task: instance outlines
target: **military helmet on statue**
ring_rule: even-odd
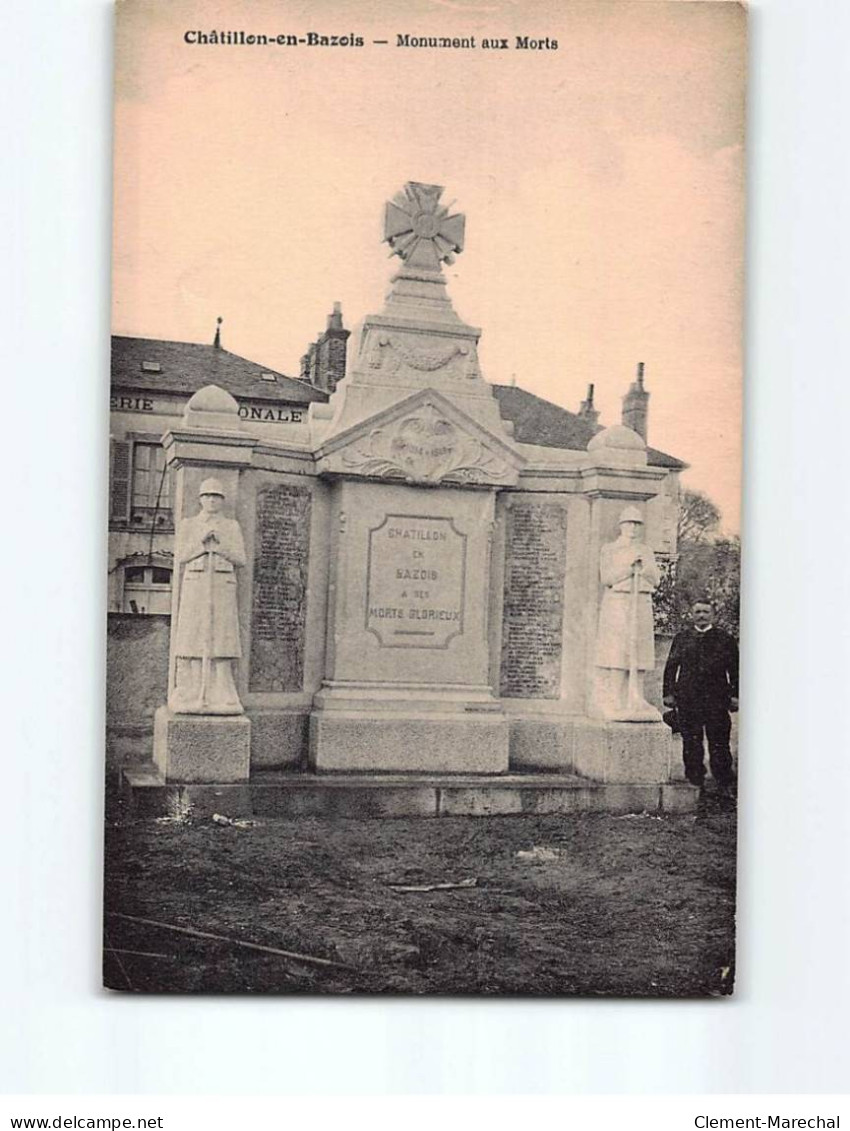
[[[643,524],[644,520],[638,508],[634,506],[627,506],[621,513],[618,520],[619,525],[627,523],[634,523]]]
[[[220,480],[216,478],[207,478],[201,484],[199,490],[199,496],[210,495],[217,495],[223,497],[225,496],[224,488]]]

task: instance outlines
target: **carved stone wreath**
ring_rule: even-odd
[[[507,464],[495,456],[476,438],[460,431],[455,425],[440,414],[431,403],[426,403],[420,410],[390,425],[376,428],[359,444],[342,454],[342,461],[350,469],[360,474],[423,484],[433,484],[445,481],[490,483],[502,481],[509,472]]]
[[[479,375],[474,353],[468,344],[453,342],[448,345],[427,349],[415,349],[399,339],[385,334],[375,336],[370,352],[369,359],[370,367],[374,369],[385,368],[388,373],[396,373],[402,364],[417,372],[435,372],[441,368],[451,367],[451,376],[462,375],[469,379],[473,379]],[[458,357],[466,360],[459,374],[451,363]]]

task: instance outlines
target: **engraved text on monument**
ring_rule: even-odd
[[[380,525],[369,532],[367,582],[366,629],[375,635],[383,647],[446,648],[452,639],[463,632],[466,536],[456,530],[451,518],[388,514]]]

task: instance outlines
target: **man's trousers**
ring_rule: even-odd
[[[731,720],[728,710],[701,706],[690,706],[678,709],[679,725],[682,737],[685,774],[688,781],[695,786],[702,786],[706,773],[704,761],[704,739],[707,739],[711,773],[719,786],[729,786],[733,781],[732,762],[729,742],[731,730]]]

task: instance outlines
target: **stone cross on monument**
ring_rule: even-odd
[[[389,243],[393,254],[398,255],[409,269],[440,273],[442,262],[452,263],[455,255],[463,250],[465,218],[462,214],[449,215],[449,208],[439,204],[443,190],[441,186],[410,182],[385,205],[384,240]]]

